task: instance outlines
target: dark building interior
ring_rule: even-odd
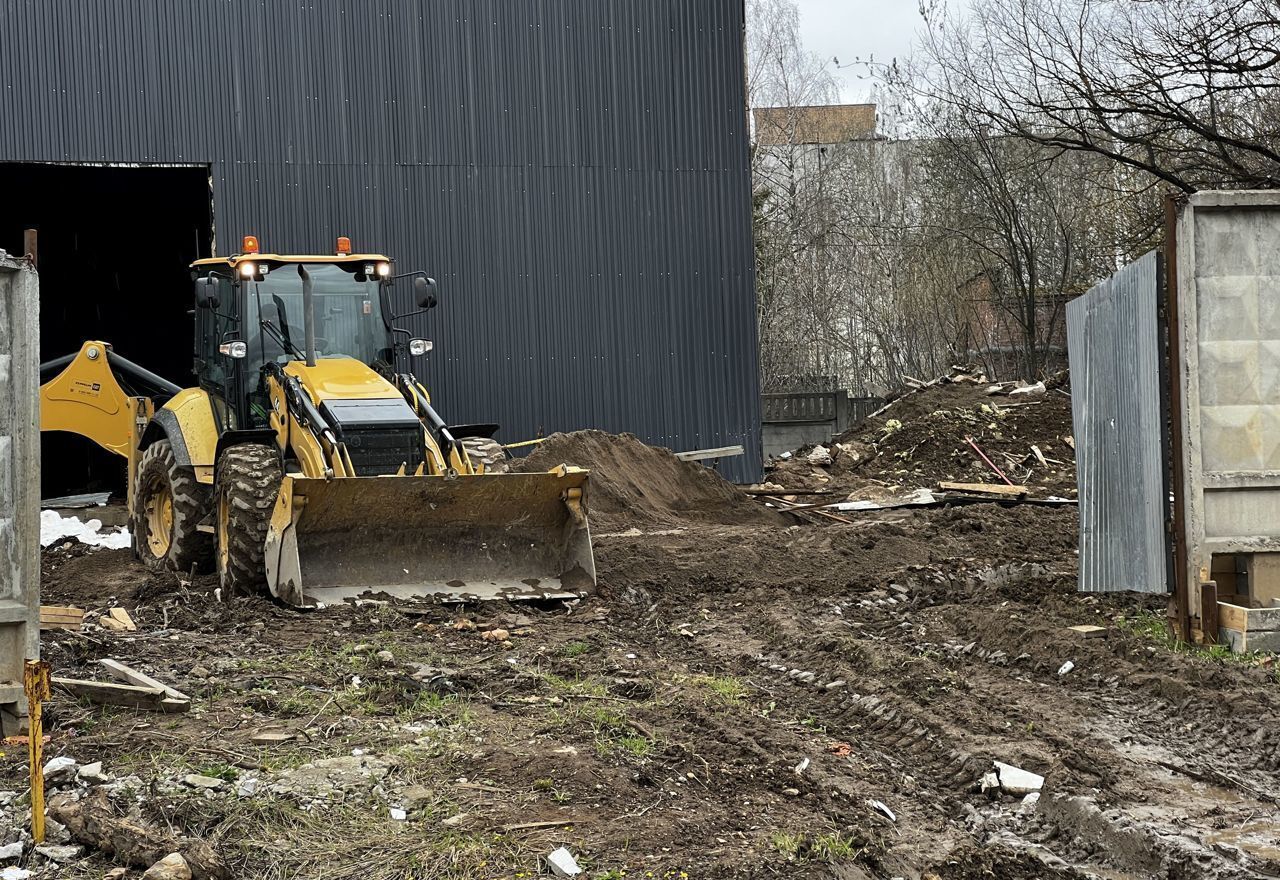
[[[0,248],[14,254],[24,254],[24,230],[35,229],[40,289],[40,342],[42,362],[75,352],[86,339],[109,342],[119,354],[184,387],[192,382],[192,304],[189,263],[210,253],[212,238],[211,198],[207,167],[102,166],[0,162]],[[125,462],[82,437],[52,432],[42,436],[42,496],[46,498],[83,492],[107,491],[124,498]]]

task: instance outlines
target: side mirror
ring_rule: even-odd
[[[430,309],[436,307],[438,300],[436,294],[436,283],[434,279],[419,276],[414,280],[415,298],[419,309]]]
[[[219,307],[220,303],[217,293],[217,288],[215,280],[213,276],[207,276],[197,295],[197,303],[200,307],[215,310]]]

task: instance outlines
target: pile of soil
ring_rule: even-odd
[[[544,471],[565,463],[591,470],[588,501],[592,525],[606,529],[625,528],[637,524],[669,524],[684,521],[738,525],[779,523],[777,516],[758,505],[715,472],[698,463],[681,461],[668,449],[650,446],[631,434],[611,434],[596,430],[551,435],[537,450],[511,467],[514,472]]]
[[[1076,497],[1074,450],[1068,439],[1073,434],[1070,388],[1064,376],[1041,393],[1020,395],[989,394],[989,384],[962,377],[946,377],[902,396],[876,415],[837,438],[831,448],[832,464],[817,467],[807,460],[808,449],[797,451],[789,460],[776,463],[768,479],[787,488],[836,490],[853,493],[869,486],[934,489],[939,482],[1004,482],[967,442],[970,438],[1012,482],[1029,487],[1032,497]],[[1032,446],[1038,448],[1045,461],[1036,456]]]

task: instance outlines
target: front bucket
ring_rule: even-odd
[[[331,604],[359,595],[384,593],[397,598],[438,598],[457,601],[580,597],[595,591],[595,567],[585,512],[587,472],[563,469],[545,473],[437,477],[362,477],[327,480],[297,477],[284,478],[266,543],[267,581],[274,595],[295,605]]]

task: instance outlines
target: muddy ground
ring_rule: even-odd
[[[210,580],[149,575],[124,552],[55,547],[46,553],[46,603],[129,608],[140,631],[45,632],[44,651],[60,676],[92,677],[98,657],[116,657],[192,695],[190,714],[166,715],[90,706],[59,693],[49,707],[49,754],[103,762],[118,810],[164,830],[210,843],[237,878],[527,878],[546,872],[542,857],[565,845],[593,880],[756,877],[909,878],[1231,878],[1280,876],[1280,682],[1266,660],[1175,648],[1163,635],[1163,597],[1077,595],[1074,509],[984,504],[953,508],[850,513],[856,524],[797,524],[777,514],[739,507],[736,495],[723,514],[691,502],[688,518],[641,509],[629,524],[623,505],[599,517],[595,537],[600,594],[572,605],[453,607],[368,604],[303,612],[252,597],[217,601]],[[1038,803],[981,787],[995,759],[1046,777]],[[30,854],[24,864],[48,877],[99,878],[117,861],[91,848],[57,866]],[[23,749],[9,746],[0,762],[0,790],[25,788]],[[1083,623],[1107,627],[1104,637],[1085,639],[1066,628]],[[263,730],[296,734],[281,745],[254,744]],[[223,782],[209,791],[180,781],[192,773]],[[510,633],[505,642],[485,639],[495,626]]]

